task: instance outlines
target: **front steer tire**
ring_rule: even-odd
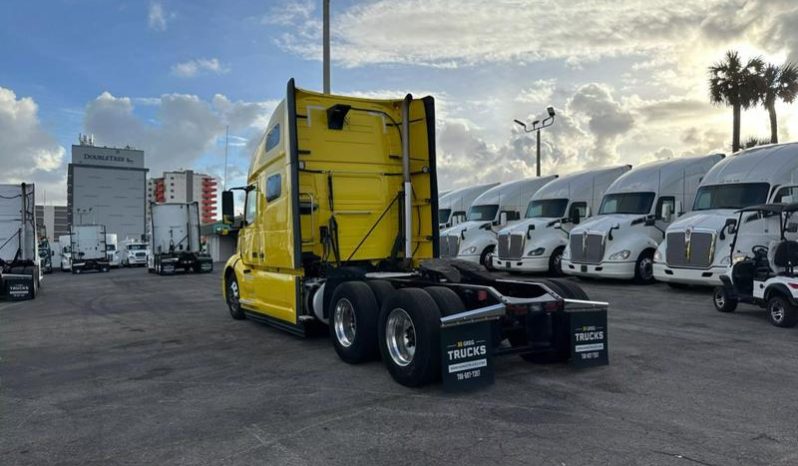
[[[244,320],[246,317],[240,303],[240,290],[235,273],[230,272],[226,279],[226,299],[231,317],[236,320]]]
[[[377,323],[379,308],[375,295],[367,284],[361,281],[349,281],[341,284],[335,288],[330,304],[329,313],[329,329],[334,348],[340,359],[350,364],[356,364],[377,359],[378,354],[377,343]]]
[[[395,291],[382,305],[378,327],[379,348],[384,362],[392,378],[401,385],[412,387],[420,387],[436,381],[440,378],[440,318],[441,314],[435,301],[426,291],[418,288],[406,288]]]

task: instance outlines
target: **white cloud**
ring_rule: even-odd
[[[217,58],[197,58],[178,63],[172,66],[171,73],[176,76],[189,78],[204,73],[223,74],[229,72],[229,67],[223,66]]]
[[[56,173],[63,165],[65,151],[41,125],[38,118],[38,105],[31,97],[18,98],[12,90],[0,87],[0,157],[3,168],[0,172],[0,182],[11,182],[52,181],[55,177],[64,176],[65,171]]]
[[[97,144],[119,146],[130,145],[144,150],[147,166],[155,173],[165,170],[194,167],[202,155],[220,151],[219,140],[223,144],[226,126],[230,126],[231,136],[259,138],[264,124],[277,102],[253,102],[231,101],[225,95],[217,94],[209,101],[205,101],[194,95],[180,94],[166,94],[158,98],[158,104],[153,104],[149,98],[147,102],[155,107],[156,115],[154,123],[144,119],[135,113],[134,101],[127,97],[116,97],[106,91],[87,105],[84,123],[85,131],[95,135]]]
[[[261,23],[269,25],[290,25],[296,22],[303,21],[308,21],[315,10],[315,2],[308,0],[303,1],[285,2],[280,2],[279,6],[272,7],[268,13],[261,18]]]
[[[171,19],[172,15],[168,15],[160,2],[151,2],[148,11],[148,22],[149,28],[158,31],[165,31],[167,27],[167,23],[168,19]]]

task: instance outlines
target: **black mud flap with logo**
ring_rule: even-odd
[[[33,277],[27,276],[4,276],[2,280],[2,294],[8,301],[19,301],[33,299],[34,297],[34,288]]]
[[[570,365],[577,367],[591,367],[609,364],[608,354],[607,313],[606,308],[596,308],[594,309],[576,309],[566,311],[570,336]]]
[[[441,328],[441,338],[442,378],[444,390],[451,392],[459,392],[471,390],[490,385],[494,383],[494,371],[492,359],[492,327],[490,321],[483,321]]]

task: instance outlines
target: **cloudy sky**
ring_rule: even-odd
[[[543,172],[563,174],[581,168],[624,163],[638,164],[661,158],[730,150],[731,110],[709,105],[705,70],[730,47],[747,56],[758,55],[777,63],[798,58],[798,2],[791,0],[569,0],[423,0],[332,1],[333,92],[374,96],[433,95],[437,98],[439,170],[442,190],[483,181],[502,181],[534,174],[534,139],[518,131],[512,119],[537,119],[551,103],[558,111],[556,123],[544,132]],[[321,89],[320,1],[172,0],[149,1],[57,0],[46,1],[6,0],[0,9],[0,182],[35,181],[47,194],[48,202],[66,203],[66,165],[78,133],[92,133],[100,145],[129,145],[145,149],[148,167],[158,175],[164,169],[191,168],[222,175],[225,127],[230,127],[230,185],[243,183],[249,155],[248,142],[259,136],[275,103],[282,99],[288,78],[309,89]],[[798,139],[798,104],[778,106],[782,141]],[[769,135],[765,112],[757,109],[743,113],[743,138]]]

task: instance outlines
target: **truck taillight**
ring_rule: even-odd
[[[795,283],[791,282],[787,284],[789,285],[788,286],[793,289],[798,289],[798,283]]]
[[[544,310],[547,312],[552,312],[559,311],[564,309],[564,301],[560,300],[555,300],[557,301],[551,301],[544,304]]]
[[[485,290],[478,290],[477,293],[477,300],[481,302],[484,301],[486,301],[488,298],[488,292]]]
[[[519,316],[528,314],[529,308],[525,305],[512,304],[508,304],[506,307],[507,314],[508,313],[515,316]]]

